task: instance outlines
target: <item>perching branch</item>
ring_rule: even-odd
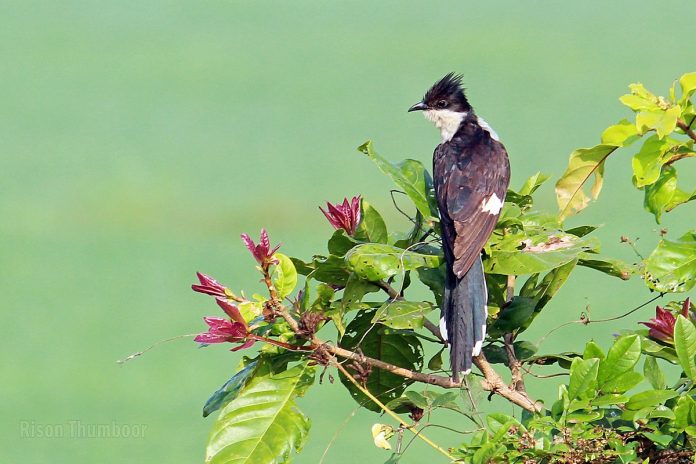
[[[418,372],[407,369],[339,347],[328,343],[312,334],[310,341],[310,347],[314,349],[322,347],[335,356],[360,362],[392,373],[413,381],[439,386],[445,388],[462,388],[462,381],[455,382],[449,377]],[[483,390],[502,396],[511,402],[531,412],[538,412],[542,410],[542,405],[529,398],[527,394],[510,388],[491,366],[482,354],[473,360],[485,378],[480,382]],[[291,330],[297,334],[301,333],[299,324],[290,314],[284,304],[278,298],[267,268],[262,270],[264,274],[264,281],[268,288],[271,299],[270,304],[274,311],[286,321]]]

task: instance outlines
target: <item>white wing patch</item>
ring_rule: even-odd
[[[498,136],[498,135],[484,119],[478,116],[477,120],[480,127],[489,133],[492,139],[498,141],[500,140]]]
[[[443,143],[450,141],[459,128],[459,126],[468,113],[464,112],[457,112],[449,110],[427,110],[423,112],[426,119],[427,119],[434,123],[436,127],[440,130],[442,141]]]
[[[487,199],[482,202],[481,207],[482,212],[488,212],[489,214],[496,215],[499,213],[503,206],[503,201],[494,193]]]
[[[444,317],[441,317],[439,325],[440,333],[442,337],[445,341],[448,341],[448,337],[446,323]]]

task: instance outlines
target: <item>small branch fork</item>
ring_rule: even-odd
[[[338,357],[351,360],[384,370],[413,381],[439,386],[445,388],[462,388],[462,381],[454,382],[450,377],[413,371],[373,358],[327,343],[313,334],[307,337],[311,344],[308,348],[313,350],[319,347]],[[531,412],[540,412],[543,408],[541,404],[532,400],[524,390],[519,391],[514,388],[510,388],[488,362],[483,354],[474,358],[473,362],[479,369],[484,377],[481,383],[483,390],[502,396],[511,402]],[[264,267],[262,271],[264,275],[264,282],[268,288],[270,297],[269,306],[273,312],[284,319],[292,331],[299,335],[302,331],[297,320],[293,318],[287,308],[279,298],[271,279],[268,267]],[[400,298],[399,294],[386,283],[378,284],[392,299]],[[441,339],[438,328],[432,324],[431,331]],[[301,348],[292,346],[296,349]]]

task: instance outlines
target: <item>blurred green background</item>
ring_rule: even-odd
[[[463,72],[472,105],[498,132],[511,154],[514,187],[539,169],[556,177],[563,171],[572,148],[595,145],[603,128],[630,114],[617,100],[631,82],[640,81],[660,95],[682,73],[694,70],[693,1],[587,2],[311,2],[21,1],[0,4],[0,176],[0,293],[2,297],[0,462],[104,462],[201,462],[212,419],[200,417],[206,397],[230,376],[239,358],[220,345],[198,350],[189,338],[169,343],[121,367],[115,361],[166,337],[203,331],[202,316],[219,312],[211,300],[189,291],[196,270],[211,274],[234,289],[260,290],[252,261],[238,239],[242,231],[255,236],[263,225],[286,254],[305,257],[322,249],[331,230],[316,207],[324,201],[361,193],[396,225],[405,225],[391,206],[388,181],[354,148],[369,137],[388,159],[412,157],[428,163],[440,135],[422,117],[405,112],[437,78],[450,71]],[[632,261],[633,252],[617,243],[621,234],[639,238],[638,247],[646,253],[656,244],[658,227],[642,208],[642,195],[631,187],[629,151],[611,158],[601,199],[571,223],[607,223],[599,232],[606,253]],[[589,304],[594,318],[624,311],[651,297],[639,280],[626,283],[591,271],[578,271],[527,338],[534,341],[551,326],[576,318]],[[311,438],[298,463],[316,463],[354,405],[338,384],[315,385],[300,407],[314,419]],[[389,454],[372,446],[369,427],[379,416],[359,410],[328,451],[325,463],[383,462]],[[653,306],[615,324],[569,327],[550,336],[541,351],[578,349],[592,335],[606,347],[613,332],[653,315]],[[144,438],[70,437],[72,423],[145,425]],[[687,206],[665,218],[673,237],[686,230],[695,207]],[[416,444],[404,462],[438,459],[433,451]],[[551,181],[539,194],[542,208],[556,208]],[[554,380],[548,385],[532,382],[532,393],[553,400]],[[39,437],[39,427],[65,427],[65,437]],[[429,432],[446,445],[457,444],[458,437]],[[468,428],[454,416],[442,418],[458,428]]]

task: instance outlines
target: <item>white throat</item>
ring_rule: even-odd
[[[467,115],[467,112],[457,112],[444,109],[439,110],[433,109],[423,111],[425,118],[433,122],[440,131],[443,144],[444,143],[450,141],[457,131],[460,124]]]

